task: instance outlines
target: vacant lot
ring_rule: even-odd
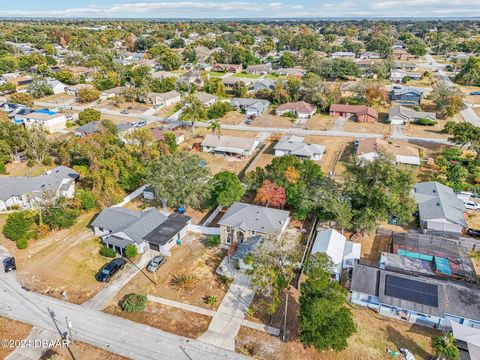
[[[320,114],[315,114],[314,116],[309,119],[308,120],[306,124],[305,129],[314,130],[320,130],[325,131],[330,130],[336,118],[328,115]]]
[[[27,338],[32,328],[31,325],[20,322],[2,317],[0,317],[0,339],[5,340],[22,340]],[[2,346],[0,349],[0,358],[5,359],[9,354],[16,349],[13,347],[6,347]]]
[[[142,113],[151,108],[151,105],[142,103],[134,102],[125,102],[120,104],[119,103],[117,107],[112,100],[105,100],[95,106],[95,108],[100,109],[104,109],[117,111],[121,111],[127,108],[130,113]]]
[[[104,285],[97,282],[94,277],[99,268],[109,260],[99,255],[100,244],[98,240],[86,226],[94,215],[90,214],[81,216],[77,223],[70,229],[55,232],[40,240],[30,240],[27,250],[18,250],[12,241],[5,240],[6,245],[17,260],[17,276],[24,286],[34,291],[58,298],[65,299],[61,292],[66,292],[67,300],[74,303],[82,303],[96,294]]]
[[[237,111],[228,111],[230,112],[226,113],[223,117],[218,119],[218,120],[221,124],[228,125],[239,125],[245,117],[245,115]]]
[[[359,123],[348,119],[345,123],[343,130],[349,132],[358,133],[360,137],[362,133],[371,133],[389,135],[390,133],[390,125],[378,122],[372,123]]]
[[[128,294],[133,293],[139,293],[161,297],[210,309],[216,309],[219,305],[225,294],[228,289],[228,284],[222,281],[220,277],[215,271],[218,266],[225,255],[224,251],[219,248],[207,248],[199,241],[197,235],[196,239],[190,242],[187,241],[180,246],[175,246],[172,250],[172,256],[168,257],[166,263],[156,272],[156,284],[155,286],[153,274],[146,272],[142,272],[135,276],[121,291],[118,295],[116,301],[118,301]],[[213,305],[208,305],[205,300],[206,296],[215,296],[217,299],[217,303]],[[183,277],[189,277],[185,282],[178,281]]]
[[[69,346],[75,357],[75,359],[72,355],[67,347],[58,347],[49,350],[42,356],[40,360],[49,360],[52,356],[57,355],[63,360],[73,360],[77,359],[79,360],[83,359],[94,360],[126,360],[130,359],[107,351],[96,347],[92,345],[76,341],[71,345]]]
[[[291,119],[287,117],[278,116],[270,114],[264,114],[254,119],[251,124],[256,127],[279,128],[291,128],[293,123],[292,124],[292,119]]]
[[[200,152],[202,151],[198,152],[197,151],[197,155],[206,161],[213,175],[214,174],[226,170],[231,171],[237,174],[241,172],[248,162],[249,158],[224,157],[220,155],[215,155],[210,153]]]
[[[320,144],[325,146],[325,152],[320,163],[322,169],[326,174],[330,171],[335,172],[335,167],[348,143],[352,141],[352,139],[341,137],[310,136],[305,137],[305,143]]]
[[[407,124],[405,127],[405,133],[410,136],[420,137],[427,138],[439,138],[448,139],[449,135],[441,133],[447,120],[438,120],[434,126],[423,126],[412,124]]]
[[[416,359],[431,359],[433,355],[431,344],[431,336],[440,334],[435,330],[417,326],[409,323],[381,316],[366,308],[352,307],[354,320],[357,325],[357,333],[350,338],[347,349],[339,353],[329,351],[321,353],[317,352],[312,348],[306,348],[298,341],[298,334],[289,337],[285,343],[278,338],[252,329],[242,327],[236,339],[236,350],[240,352],[258,359],[293,360],[299,359],[306,360],[353,360],[376,359],[388,359],[387,349],[398,351],[399,348],[407,348],[415,355]]]
[[[168,117],[172,115],[177,111],[175,111],[176,107],[176,103],[172,105],[163,107],[158,110],[155,114],[155,116],[164,117]]]
[[[480,91],[480,87],[474,86],[459,86],[459,87],[466,96],[465,101],[466,103],[471,104],[480,104],[480,95],[470,95],[471,92]]]

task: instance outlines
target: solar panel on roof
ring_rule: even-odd
[[[436,285],[395,276],[390,275],[386,275],[385,282],[385,295],[408,301],[434,307],[438,307],[438,286]]]

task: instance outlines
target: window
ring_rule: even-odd
[[[230,226],[226,226],[226,232],[230,233],[231,231],[231,227]]]
[[[99,230],[99,231],[103,232],[104,230],[105,229],[100,227]]]
[[[226,241],[227,244],[231,244],[232,240],[231,236],[229,236],[231,235],[227,236]]]

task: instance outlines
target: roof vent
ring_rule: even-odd
[[[440,203],[436,203],[437,206],[440,206]]]

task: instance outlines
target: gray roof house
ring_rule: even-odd
[[[205,106],[210,106],[216,103],[217,99],[217,96],[204,92],[198,92],[196,95],[198,100]]]
[[[326,148],[322,145],[304,143],[305,138],[303,137],[292,135],[284,135],[280,140],[274,147],[275,152],[275,156],[279,156],[294,155],[300,158],[318,161],[320,161]]]
[[[74,135],[80,137],[91,135],[98,133],[101,129],[101,122],[99,121],[95,121],[91,122],[74,129]],[[123,123],[117,124],[117,129],[119,133],[130,131],[135,129],[134,121],[129,123]]]
[[[389,110],[389,119],[391,124],[405,124],[419,119],[423,119],[436,120],[436,113],[432,112],[426,112],[418,111],[399,105],[393,105]]]
[[[75,191],[75,180],[79,178],[79,173],[68,167],[60,166],[47,171],[43,174],[35,177],[23,176],[4,176],[0,177],[0,211],[5,211],[12,207],[18,206],[24,209],[28,209],[37,202],[40,201],[43,193],[50,193],[56,198],[60,197],[73,198]]]
[[[396,86],[392,89],[391,96],[391,101],[398,104],[407,105],[416,105],[420,104],[423,96],[423,90],[418,88],[407,86]]]
[[[258,116],[266,112],[270,105],[270,101],[261,99],[243,98],[235,98],[231,101],[231,105],[237,109],[245,112],[247,116]]]
[[[259,144],[259,140],[252,138],[244,138],[240,137],[226,136],[214,135],[212,134],[205,137],[201,144],[203,152],[211,152],[218,155],[233,155],[242,157],[243,156],[251,156]]]
[[[467,210],[462,200],[458,199],[454,192],[451,188],[437,182],[434,181],[430,182],[422,182],[415,185],[413,192],[418,208],[421,231],[428,233],[444,233],[459,236],[468,227],[465,218]]]
[[[120,207],[112,207],[104,209],[91,223],[96,235],[102,238],[103,243],[117,252],[123,255],[125,250],[128,245],[135,245],[139,253],[143,253],[149,249],[158,251],[165,255],[170,255],[170,249],[175,245],[176,241],[181,239],[185,235],[189,228],[191,221],[190,217],[176,213],[173,213],[168,216],[164,215],[154,208],[149,208],[142,211],[136,211]]]
[[[254,74],[258,75],[267,74],[271,72],[272,68],[271,69],[271,64],[262,64],[258,65],[248,65],[246,69],[246,72],[250,74]]]
[[[254,91],[267,90],[273,90],[276,84],[276,80],[268,78],[264,79],[263,79],[255,84],[253,88]]]
[[[220,226],[220,235],[222,243],[227,244],[232,244],[236,243],[241,244],[246,240],[256,236],[261,236],[265,239],[278,239],[281,234],[285,231],[290,221],[290,216],[288,211],[248,204],[239,202],[235,202],[225,213],[218,223]]]

